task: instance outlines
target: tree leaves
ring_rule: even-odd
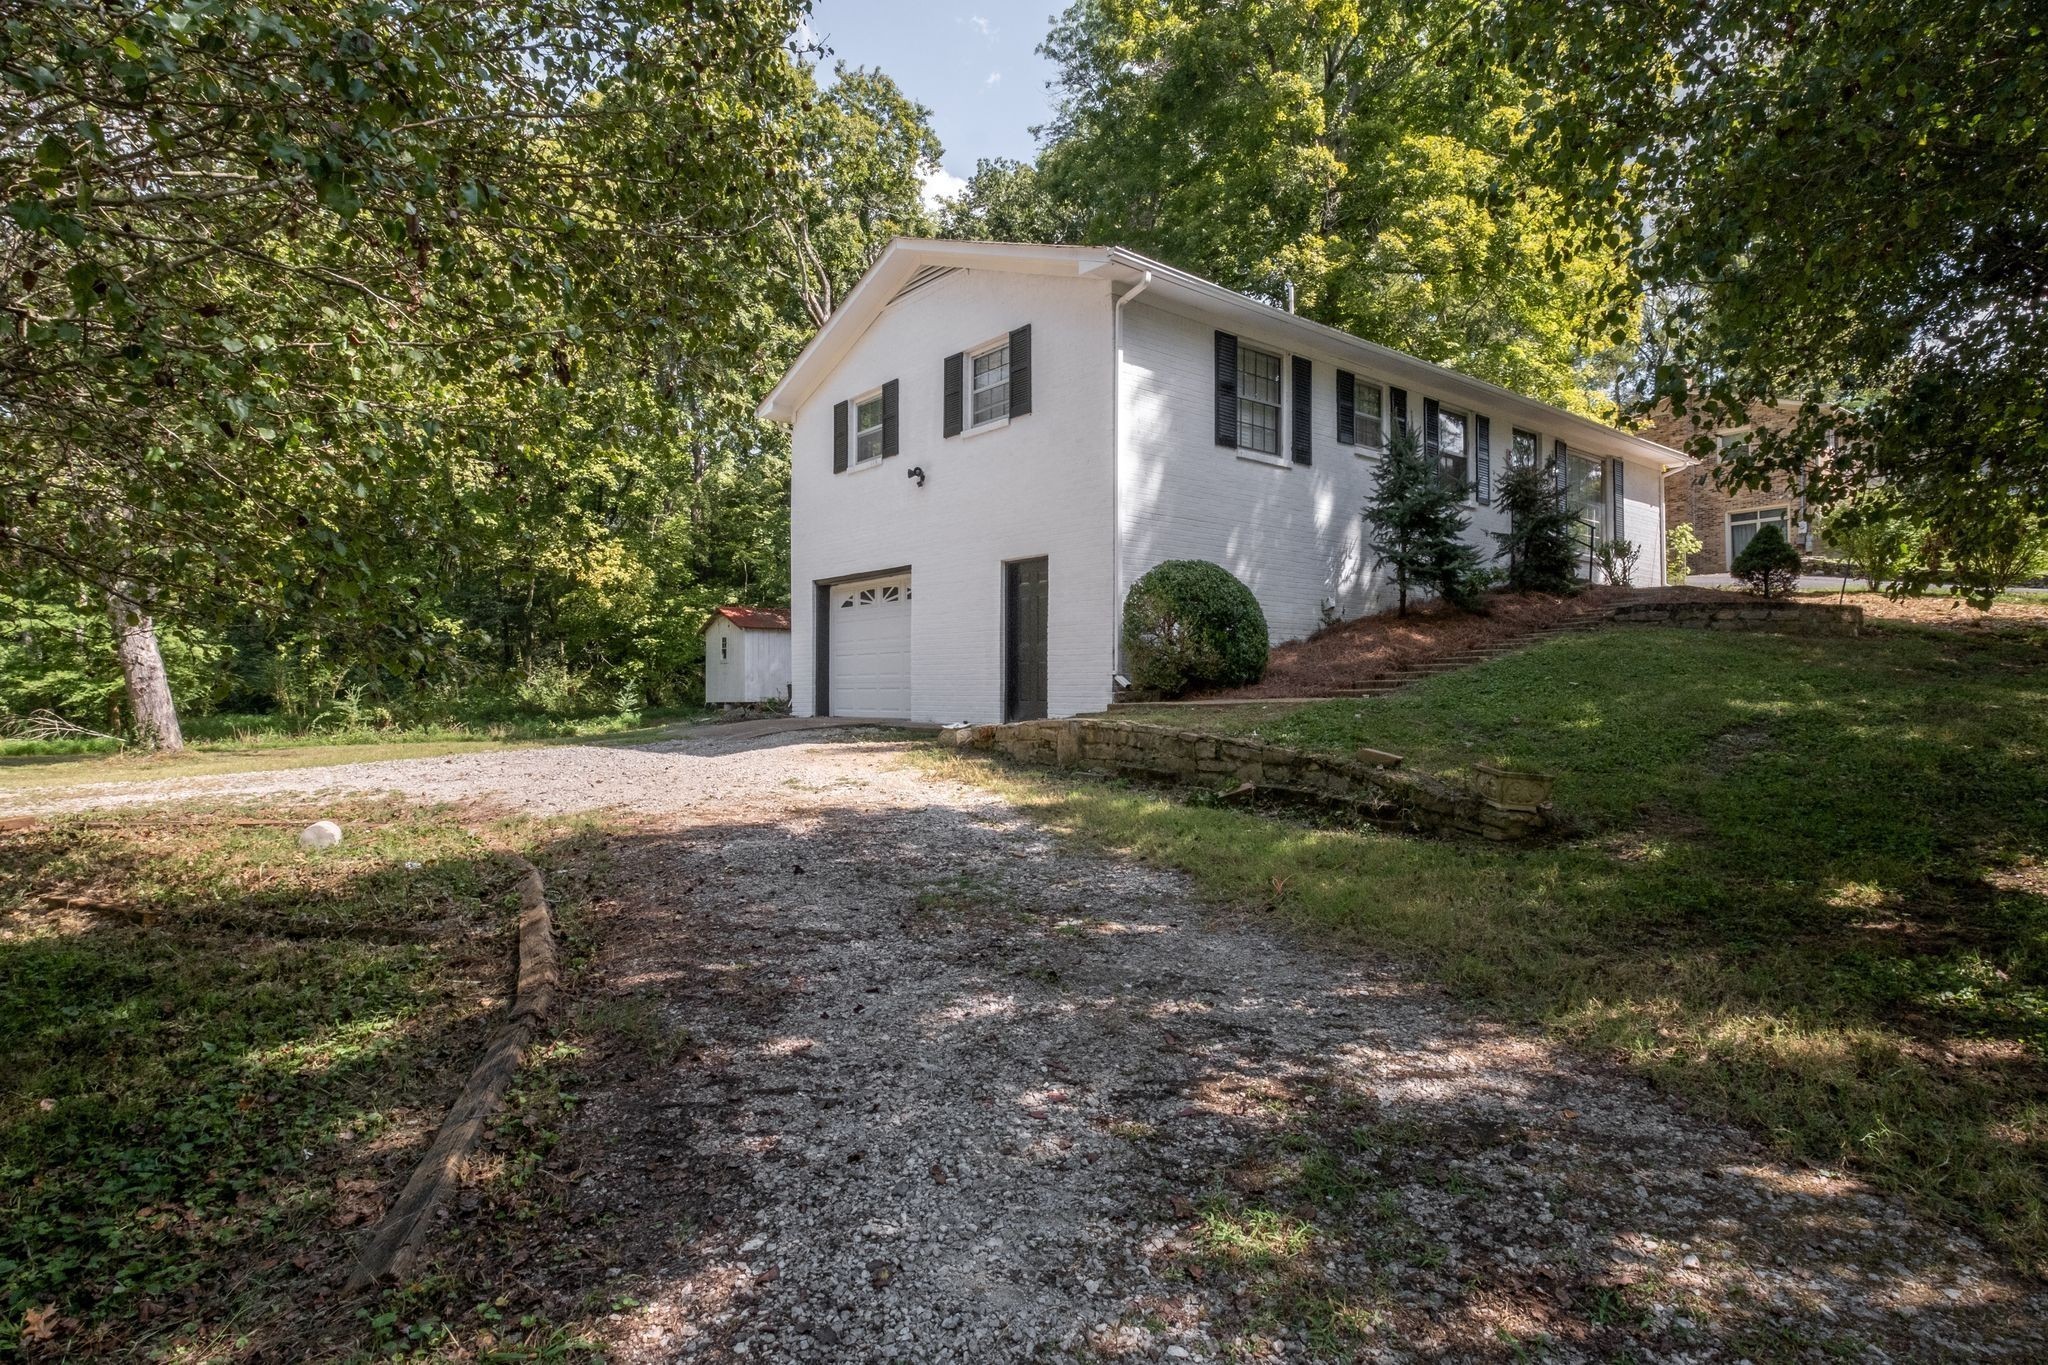
[[[1704,441],[1715,426],[1746,426],[1756,404],[1796,406],[1796,421],[1762,433],[1729,472],[1748,487],[1780,474],[1801,481],[1810,501],[1826,504],[1861,486],[1886,483],[1905,490],[1952,544],[1999,542],[2002,497],[2038,512],[2048,503],[2048,223],[2048,138],[2038,113],[2048,102],[2048,38],[2020,0],[1923,0],[1804,9],[1766,0],[1702,7],[1665,0],[1633,8],[1626,23],[1604,9],[1545,1],[1511,11],[1510,40],[1554,98],[1532,111],[1545,157],[1531,172],[1562,190],[1579,219],[1635,240],[1638,266],[1655,293],[1692,296],[1694,306],[1669,316],[1658,343],[1666,354],[1646,401],[1666,401],[1699,417]]]
[[[1060,65],[1062,100],[1027,200],[1017,199],[1014,171],[979,172],[961,211],[966,222],[998,212],[1060,240],[1116,241],[1277,302],[1293,287],[1299,311],[1347,330],[1579,410],[1602,411],[1612,297],[1630,292],[1622,240],[1574,218],[1554,188],[1525,171],[1519,155],[1529,136],[1525,105],[1542,97],[1506,58],[1494,33],[1498,12],[1417,0],[1364,4],[1298,0],[1251,9],[1179,2],[1147,7],[1082,0],[1061,16],[1043,50]]]

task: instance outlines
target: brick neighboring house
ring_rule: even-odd
[[[1757,404],[1750,411],[1750,423],[1740,427],[1713,427],[1660,410],[1639,433],[1651,440],[1683,451],[1702,430],[1711,430],[1716,449],[1699,464],[1669,471],[1663,482],[1666,527],[1690,522],[1704,547],[1688,558],[1692,573],[1722,575],[1761,525],[1775,524],[1803,557],[1826,553],[1817,533],[1816,518],[1797,483],[1783,475],[1775,475],[1767,489],[1727,492],[1715,482],[1721,452],[1742,443],[1747,433],[1758,428],[1789,429],[1796,417],[1796,408]]]

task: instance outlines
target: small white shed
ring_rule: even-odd
[[[791,695],[791,648],[789,609],[723,606],[716,609],[704,627],[705,655],[705,693],[707,705],[727,705],[789,700]]]

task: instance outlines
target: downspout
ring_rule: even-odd
[[[1145,291],[1153,282],[1153,271],[1146,269],[1138,283],[1115,301],[1113,307],[1113,366],[1111,529],[1111,562],[1113,589],[1112,613],[1110,617],[1112,674],[1120,673],[1121,628],[1120,621],[1124,592],[1121,556],[1120,489],[1123,458],[1122,431],[1123,371],[1122,314],[1126,305]]]

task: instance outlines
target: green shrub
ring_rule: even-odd
[[[1996,515],[1980,513],[1978,533],[1951,552],[1954,590],[1981,609],[1988,609],[1997,596],[2010,588],[2048,574],[2048,518],[2033,513],[2011,498],[1995,499]]]
[[[1903,585],[1915,571],[1924,565],[1928,528],[1897,489],[1880,486],[1859,491],[1852,499],[1830,511],[1820,525],[1825,546],[1843,559],[1855,576],[1863,578],[1873,592]]]
[[[1268,659],[1267,623],[1256,599],[1247,587],[1223,568],[1203,560],[1164,561],[1145,574],[1130,590],[1124,608],[1122,635],[1126,670],[1135,688],[1169,698],[1197,688],[1240,686],[1255,682],[1263,675]]]
[[[1641,550],[1635,543],[1626,539],[1617,538],[1600,541],[1595,547],[1596,560],[1611,585],[1627,588],[1633,587],[1633,578],[1639,563]]]
[[[1764,524],[1757,532],[1731,566],[1733,576],[1744,583],[1748,590],[1768,599],[1786,592],[1796,583],[1800,568],[1800,557],[1775,524]]]
[[[1703,543],[1691,523],[1682,521],[1672,525],[1667,532],[1667,581],[1674,585],[1683,585],[1688,581],[1690,572],[1690,556],[1703,549]]]

